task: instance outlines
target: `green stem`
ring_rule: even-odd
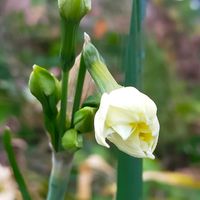
[[[52,118],[47,117],[49,116],[44,116],[44,118],[45,126],[50,135],[51,139],[51,143],[56,152],[58,151],[59,147],[59,136],[58,138],[59,134],[57,120],[58,119],[54,116],[52,116]]]
[[[77,82],[74,99],[73,109],[72,112],[71,125],[72,127],[74,115],[75,113],[79,108],[81,100],[82,93],[83,87],[86,71],[86,67],[84,61],[83,56],[81,56],[80,65],[77,81]]]
[[[133,0],[132,5],[132,14],[130,31],[128,40],[126,60],[125,64],[126,68],[125,77],[125,85],[128,86],[132,85],[138,88],[140,87],[141,83],[142,58],[143,53],[141,35],[142,37],[142,31],[141,27],[142,23],[142,13],[143,9],[145,9],[143,5],[145,0]],[[128,155],[118,151],[118,170],[117,175],[118,173],[117,180],[117,195],[116,200],[142,200],[142,159],[134,158]]]
[[[66,131],[67,104],[68,88],[68,78],[70,69],[73,67],[75,60],[75,46],[76,34],[79,23],[72,22],[65,19],[61,17],[61,28],[62,32],[61,37],[60,60],[62,71],[61,100],[61,104],[59,116],[59,132],[57,144],[58,147],[54,150],[57,152],[52,151],[52,169],[50,178],[49,183],[48,195],[47,199],[50,200],[57,200],[55,199],[63,200],[64,198],[68,180],[70,171],[71,170],[72,160],[73,156],[66,153],[67,152],[56,153],[62,150],[61,141],[65,131]]]
[[[59,147],[61,144],[61,139],[65,131],[66,127],[66,120],[67,104],[67,96],[68,90],[67,92],[68,88],[68,75],[69,75],[68,71],[63,71],[62,74],[62,85],[61,92],[62,90],[61,100],[60,117],[59,123],[60,121],[59,134]],[[57,148],[60,150],[61,148],[62,147]]]
[[[16,180],[19,187],[19,189],[21,192],[22,196],[24,200],[31,200],[31,197],[29,193],[26,185],[22,175],[16,161],[15,154],[11,144],[11,137],[10,135],[11,133],[9,129],[6,129],[4,132],[3,139],[4,147],[6,151],[10,164],[12,168],[15,179]]]
[[[61,141],[62,137],[63,136],[66,129],[66,122],[67,104],[67,100],[68,80],[69,70],[71,69],[74,64],[75,60],[75,46],[76,34],[79,23],[72,22],[65,19],[61,17],[61,31],[62,29],[61,38],[60,58],[60,60],[62,71],[62,75],[61,104],[60,112],[59,125],[59,130],[58,151],[62,149],[61,145]]]
[[[74,64],[75,60],[75,43],[76,39],[77,31],[79,24],[80,23],[77,23],[65,20],[66,19],[61,18],[61,41],[60,56],[61,66],[64,72],[65,71],[69,71]]]
[[[52,155],[52,167],[51,174],[49,182],[49,187],[48,191],[47,200],[64,200],[68,182],[72,165],[73,156],[72,154],[68,154],[65,152],[57,153],[53,152]]]

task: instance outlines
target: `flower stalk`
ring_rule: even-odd
[[[81,137],[79,137],[75,131],[68,131],[66,125],[67,117],[66,112],[67,114],[68,87],[68,83],[69,71],[73,66],[75,62],[75,49],[76,37],[78,29],[79,24],[81,20],[87,13],[90,9],[91,5],[91,0],[58,0],[58,5],[61,18],[61,38],[60,59],[60,63],[62,71],[61,88],[61,102],[60,111],[58,114],[58,119],[59,129],[57,137],[58,137],[58,150],[52,149],[52,167],[51,174],[49,182],[49,186],[47,200],[54,200],[58,199],[60,200],[64,200],[71,169],[72,165],[73,156],[77,149],[81,148],[82,142]],[[81,77],[84,77],[85,72],[83,71]]]
[[[73,154],[66,154],[66,152],[62,152],[58,153],[54,152],[52,154],[52,169],[50,177],[48,194],[47,199],[48,200],[54,200],[58,199],[60,200],[64,200],[65,196],[65,193],[67,189],[67,185],[69,180],[70,173],[72,166]]]
[[[79,24],[80,23],[75,23],[67,20],[61,17],[61,42],[60,55],[60,59],[61,67],[64,72],[70,70],[74,64],[75,60],[75,44],[77,32]]]
[[[67,105],[67,101],[68,85],[68,80],[69,72],[67,71],[62,71],[62,79],[61,90],[62,94],[61,97],[61,105],[59,119],[59,128],[60,126],[59,133],[59,137],[58,135],[59,141],[59,148],[57,149],[61,150],[61,139],[65,131],[66,127],[66,119]]]
[[[65,131],[66,127],[66,116],[67,110],[68,82],[69,71],[72,67],[74,65],[75,59],[75,46],[76,34],[79,23],[73,23],[62,17],[61,18],[61,39],[60,58],[60,62],[62,70],[62,78],[61,83],[62,81],[61,88],[61,105],[59,119],[59,124],[60,128],[59,135],[59,148],[57,149],[61,150],[62,149],[61,144],[61,139]]]

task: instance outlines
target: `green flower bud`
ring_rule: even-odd
[[[45,69],[39,66],[35,65],[33,67],[33,71],[30,76],[29,83],[29,87],[31,92],[41,103],[45,112],[51,112],[48,114],[52,114],[52,112],[55,112],[56,106],[60,98],[60,85],[59,81],[55,78],[53,74],[50,73]]]
[[[76,130],[82,133],[85,133],[93,130],[94,128],[94,117],[97,110],[96,108],[89,107],[85,107],[81,109],[75,113],[74,120],[74,126]]]
[[[82,136],[78,134],[78,133],[75,129],[71,129],[65,132],[63,137],[62,138],[62,145],[64,149],[70,152],[74,152],[78,150],[82,147],[83,143],[83,141]]]
[[[65,19],[71,21],[77,22],[81,21],[81,20],[91,9],[91,0],[58,0],[58,4],[60,15]]]

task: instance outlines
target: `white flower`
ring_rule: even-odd
[[[102,96],[100,106],[95,116],[94,127],[95,125],[95,138],[99,144],[109,148],[109,146],[105,139],[107,139],[118,147],[122,151],[132,156],[140,158],[149,158],[154,159],[153,152],[156,146],[158,140],[159,130],[159,124],[156,113],[157,112],[157,108],[154,102],[150,98],[133,87],[122,87],[122,88],[114,90],[109,93],[104,93]]]

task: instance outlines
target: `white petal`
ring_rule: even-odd
[[[159,122],[156,116],[155,119],[154,119],[152,124],[151,127],[152,132],[152,136],[154,136],[154,141],[152,142],[151,149],[152,153],[154,151],[158,142],[159,133],[160,127]]]
[[[138,101],[138,97],[140,96],[140,93],[136,88],[132,87],[123,87],[112,91],[109,95],[110,95],[110,104],[114,106],[126,109],[126,108],[131,109],[129,108],[133,109],[137,108],[140,103],[140,101]]]
[[[128,124],[139,120],[139,118],[134,112],[130,112],[130,110],[127,110],[122,108],[111,106],[110,105],[106,119],[106,122],[108,126],[114,126],[120,124]]]
[[[96,114],[94,120],[95,136],[97,143],[104,146],[109,148],[109,145],[105,142],[106,138],[109,133],[107,130],[107,128],[105,122],[107,114],[107,113],[109,106],[109,99],[108,94],[105,93],[102,95],[101,102],[99,109]]]
[[[146,153],[148,158],[153,159],[155,159],[155,157],[151,152],[147,151]]]
[[[117,133],[121,136],[123,140],[127,140],[128,138],[131,134],[133,128],[129,125],[125,125],[124,124],[120,125],[116,125],[111,127],[117,132],[115,133]]]
[[[151,130],[152,130],[152,134],[153,136],[157,136],[159,133],[160,127],[159,122],[157,117],[155,117],[152,121],[152,122],[150,126]]]
[[[155,149],[158,142],[158,136],[160,135],[158,135],[154,137],[154,140],[151,146],[151,151],[152,153]]]
[[[113,106],[119,107],[136,113],[140,115],[142,117],[141,120],[145,119],[146,120],[150,118],[150,119],[156,116],[157,108],[154,102],[146,95],[140,92],[140,91],[133,87],[123,87],[112,91],[109,95],[110,95],[110,105]]]
[[[108,138],[112,143],[116,145],[118,149],[128,154],[129,155],[140,158],[143,158],[148,157],[146,155],[137,144],[137,141],[134,146],[134,144],[129,145],[129,142],[128,144],[126,139],[126,141],[122,140],[122,138],[117,134],[115,133],[110,136],[108,136]]]

